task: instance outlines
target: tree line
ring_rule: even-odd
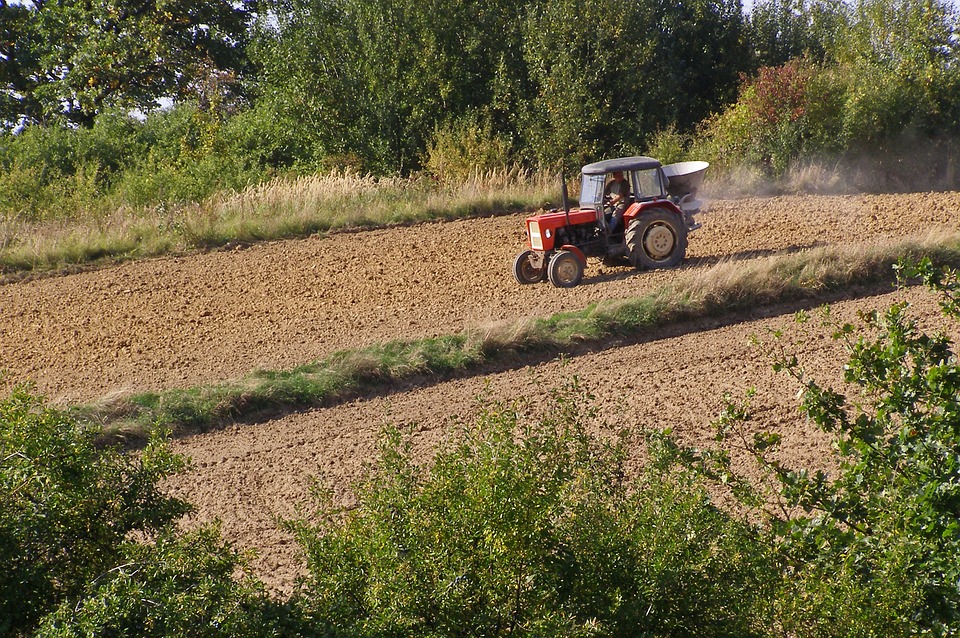
[[[89,3],[81,0],[0,1],[0,161],[10,176],[2,189],[11,193],[82,172],[96,193],[115,187],[118,172],[177,173],[176,183],[134,198],[192,197],[285,173],[349,168],[377,175],[407,175],[425,170],[436,176],[517,163],[534,168],[571,167],[601,157],[646,152],[694,152],[721,165],[748,162],[776,172],[801,154],[882,147],[905,132],[929,138],[958,134],[960,81],[957,9],[943,0],[762,0],[745,12],[739,0],[692,0],[678,4],[659,0],[434,0],[427,3],[413,0],[179,0]],[[87,133],[100,123],[111,149],[133,139],[138,152],[90,150]],[[145,114],[146,122],[129,121],[131,112]],[[0,202],[8,210],[26,203]]]
[[[89,126],[105,108],[155,109],[157,99],[195,100],[204,108],[227,112],[252,107],[290,127],[287,155],[272,158],[280,162],[352,157],[374,172],[406,173],[421,167],[421,157],[437,127],[479,122],[490,134],[514,140],[538,161],[554,162],[572,153],[586,155],[602,148],[636,146],[653,130],[674,123],[686,129],[735,96],[738,74],[750,70],[747,22],[735,0],[695,0],[689,3],[568,1],[558,2],[348,0],[329,3],[298,0],[100,3],[34,1],[21,4],[2,3],[3,117],[6,127],[61,122]]]

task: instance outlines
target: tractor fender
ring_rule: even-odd
[[[641,215],[645,211],[650,208],[657,208],[669,211],[674,214],[682,221],[684,220],[684,214],[674,203],[666,199],[654,199],[654,200],[642,202],[635,202],[626,210],[623,216],[623,220],[624,228],[628,227],[630,222]]]
[[[571,252],[575,254],[577,258],[583,267],[586,268],[587,264],[587,260],[585,254],[577,246],[567,244],[560,247],[560,250],[566,250]]]

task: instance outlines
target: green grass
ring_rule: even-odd
[[[257,371],[237,380],[190,388],[138,394],[75,408],[82,416],[103,424],[106,436],[143,438],[155,426],[167,426],[180,433],[201,431],[239,420],[254,420],[262,415],[329,404],[375,389],[425,376],[439,378],[470,372],[486,364],[509,362],[526,357],[559,354],[572,347],[641,335],[658,327],[708,316],[722,316],[770,304],[822,299],[852,286],[895,281],[895,266],[900,260],[917,261],[924,256],[939,264],[960,266],[960,235],[952,234],[871,245],[819,248],[744,262],[729,261],[690,274],[674,283],[641,297],[603,301],[579,310],[427,339],[389,342],[359,349],[338,352],[322,360],[288,370]]]

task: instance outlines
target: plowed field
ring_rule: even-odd
[[[0,286],[0,368],[8,371],[4,383],[32,379],[40,391],[55,401],[88,401],[111,394],[194,385],[240,376],[256,368],[288,368],[343,349],[390,340],[456,332],[469,327],[580,308],[596,300],[639,295],[693,269],[708,267],[724,259],[755,259],[782,251],[825,244],[860,243],[960,227],[960,192],[878,196],[794,197],[714,201],[700,219],[704,226],[690,237],[688,259],[681,269],[639,273],[628,267],[604,267],[591,259],[583,285],[571,290],[515,284],[508,269],[522,242],[522,215],[421,225],[257,245],[243,249],[133,262],[106,269]],[[597,428],[671,427],[690,441],[706,440],[725,391],[737,395],[754,386],[758,426],[779,428],[786,437],[785,453],[808,464],[822,461],[824,441],[795,415],[796,384],[772,372],[766,356],[750,344],[750,335],[789,325],[793,308],[771,308],[736,318],[671,327],[634,343],[625,343],[518,370],[499,370],[324,409],[178,440],[176,447],[194,459],[192,471],[174,481],[173,488],[199,507],[194,520],[222,519],[225,536],[259,552],[255,564],[261,576],[280,591],[288,591],[300,565],[293,542],[274,523],[275,516],[291,516],[304,497],[311,476],[324,473],[340,499],[373,452],[378,431],[385,420],[410,427],[416,448],[426,453],[449,432],[449,415],[471,415],[476,396],[542,398],[545,388],[560,385],[576,373],[593,392],[604,416]],[[835,380],[841,355],[833,341],[815,333],[797,347],[819,378]],[[836,313],[852,319],[858,308],[884,308],[895,298],[910,297],[927,316],[936,317],[935,303],[919,290],[837,304]]]

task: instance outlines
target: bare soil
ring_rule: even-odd
[[[724,259],[748,259],[821,244],[859,243],[959,228],[960,192],[897,195],[805,196],[715,201],[700,218],[704,226],[691,236],[687,261],[680,269],[639,273],[628,267],[606,267],[591,259],[583,285],[571,290],[517,285],[510,274],[511,259],[522,247],[522,215],[429,224],[257,245],[242,249],[133,262],[94,271],[0,286],[0,370],[6,370],[5,385],[30,379],[52,401],[88,401],[113,394],[212,383],[262,368],[288,368],[340,350],[384,341],[456,332],[468,327],[579,308],[597,300],[641,295],[692,269],[706,268]],[[177,440],[176,448],[194,459],[191,471],[171,482],[173,490],[198,506],[191,522],[221,519],[226,537],[259,554],[253,561],[259,575],[279,592],[289,592],[302,565],[294,541],[276,525],[276,518],[293,516],[314,476],[323,475],[341,502],[349,501],[349,486],[374,454],[378,432],[386,421],[404,426],[424,456],[451,433],[451,414],[470,418],[479,395],[506,400],[523,396],[538,404],[549,399],[547,390],[578,376],[593,392],[602,416],[594,426],[603,431],[670,427],[688,442],[707,443],[725,392],[737,397],[755,386],[756,427],[779,429],[785,437],[784,455],[801,465],[823,465],[827,456],[826,441],[796,414],[797,382],[772,372],[768,357],[749,338],[791,325],[792,308],[772,308],[733,318],[676,326],[631,343],[620,343],[537,365],[427,384],[343,405]],[[843,351],[821,331],[805,334],[789,329],[812,375],[836,382]],[[835,304],[835,315],[854,320],[858,308],[886,308],[894,299],[909,298],[933,322],[936,303],[918,290]]]

